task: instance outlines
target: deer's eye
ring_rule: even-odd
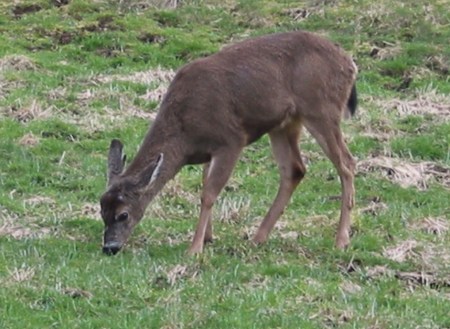
[[[128,212],[123,212],[117,216],[116,219],[118,221],[124,221],[128,219]]]

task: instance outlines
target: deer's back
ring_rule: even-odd
[[[173,81],[161,106],[160,115],[175,118],[195,139],[199,143],[204,143],[205,137],[211,145],[234,142],[244,144],[250,143],[265,133],[287,122],[299,120],[308,115],[314,115],[313,108],[320,108],[323,101],[330,101],[345,104],[349,86],[353,81],[355,72],[352,60],[337,46],[327,40],[307,32],[288,32],[251,39],[226,47],[214,55],[194,61],[180,69]]]

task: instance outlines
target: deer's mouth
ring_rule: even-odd
[[[113,242],[108,242],[104,244],[103,249],[102,249],[104,254],[109,255],[109,256],[114,255],[118,253],[122,247],[122,246],[119,242],[111,241]]]

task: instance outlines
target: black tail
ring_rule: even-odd
[[[347,105],[349,111],[352,116],[355,114],[357,107],[358,103],[356,86],[355,83],[352,88],[351,93],[348,100]]]

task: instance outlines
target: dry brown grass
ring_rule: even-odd
[[[91,292],[84,290],[76,288],[67,287],[61,289],[61,293],[68,296],[72,298],[87,298],[89,299],[93,297],[93,295]]]
[[[241,198],[234,198],[222,197],[216,207],[218,212],[218,216],[217,216],[219,220],[231,223],[239,222],[243,220],[248,216],[251,209],[250,208],[251,203],[249,199]]]
[[[411,289],[418,285],[425,285],[437,289],[450,286],[450,274],[448,266],[450,263],[450,251],[445,246],[445,238],[441,236],[442,239],[432,241],[409,239],[399,242],[393,246],[384,249],[383,256],[398,263],[407,262],[414,266],[410,271],[394,271],[385,265],[381,266],[368,267],[364,269],[365,275],[371,279],[378,279],[383,277],[396,278],[406,282]],[[415,228],[423,226],[421,225],[416,225]],[[428,221],[424,221],[419,222],[422,224]]]
[[[41,227],[35,224],[30,224],[29,228],[19,224],[15,225],[11,223],[4,223],[0,228],[0,236],[10,236],[15,239],[37,238],[38,239],[43,237],[51,233],[51,229],[45,227]]]
[[[28,133],[21,137],[18,143],[22,146],[31,146],[31,147],[36,145],[39,144],[40,140],[39,137],[38,137],[31,133]]]
[[[117,0],[122,10],[127,11],[134,10],[132,11],[140,10],[144,10],[150,8],[158,8],[171,9],[175,9],[183,4],[183,0],[137,0],[139,1],[133,0]]]
[[[96,87],[86,89],[76,95],[76,104],[77,110],[73,111],[51,105],[53,101],[61,99],[67,96],[67,90],[61,87],[51,90],[46,94],[49,101],[33,99],[18,102],[11,106],[0,108],[0,114],[14,119],[21,122],[25,122],[52,117],[57,117],[66,122],[80,126],[89,131],[96,131],[122,124],[124,118],[134,117],[153,121],[156,115],[155,111],[140,108],[134,104],[135,94],[119,93],[113,88],[103,88],[104,84],[111,83],[115,81],[126,81],[144,84],[148,85],[148,91],[140,97],[144,100],[159,103],[162,99],[169,85],[175,74],[174,70],[167,70],[160,68],[156,68],[147,71],[137,72],[127,75],[101,75],[89,79]],[[12,57],[0,62],[4,70],[13,68],[22,69],[34,69],[33,63],[21,57]],[[5,97],[12,89],[21,87],[21,81],[6,81],[0,77],[0,98]],[[118,99],[118,108],[111,108],[107,106],[99,110],[91,105],[96,102],[103,102],[114,98]],[[37,141],[30,135],[21,141],[22,145],[34,145]]]
[[[377,265],[372,267],[368,267],[365,269],[365,273],[368,278],[374,279],[379,278],[384,276],[388,277],[392,277],[394,275],[394,271],[391,269],[384,265]]]
[[[358,293],[362,290],[361,286],[353,282],[348,280],[344,280],[340,285],[340,288],[344,294],[354,294]]]
[[[145,71],[124,75],[102,75],[90,78],[90,81],[97,87],[93,88],[87,88],[76,95],[76,99],[79,110],[74,113],[67,113],[61,110],[58,111],[58,117],[62,118],[67,122],[79,125],[90,131],[103,130],[109,127],[122,124],[124,118],[129,118],[133,117],[142,119],[153,120],[156,116],[156,112],[140,108],[134,104],[135,95],[123,93],[119,93],[113,88],[97,88],[100,86],[118,81],[124,81],[148,85],[148,90],[144,95],[140,96],[143,100],[159,103],[162,99],[167,90],[167,88],[176,73],[169,69],[156,68]],[[112,98],[118,98],[118,108],[114,109],[107,106],[100,110],[92,109],[91,104],[97,101],[104,101]],[[64,89],[58,89],[49,93],[49,98],[57,98],[62,97],[66,94]]]
[[[94,219],[100,220],[100,204],[98,203],[86,203],[81,206],[80,215]]]
[[[13,90],[23,86],[22,82],[15,79],[11,80],[5,78],[4,73],[8,71],[13,71],[34,70],[36,67],[34,63],[27,57],[22,55],[8,55],[0,59],[0,99],[5,97],[7,95]]]
[[[402,49],[400,45],[397,43],[393,44],[386,42],[385,42],[382,47],[374,47],[371,51],[371,55],[375,58],[381,60],[386,60],[391,59],[396,57],[402,53]]]
[[[417,252],[416,254],[415,249],[418,245],[418,242],[414,240],[407,240],[401,242],[394,246],[387,248],[385,248],[383,252],[383,256],[397,262],[403,262],[408,259],[412,257],[417,256]]]
[[[189,266],[182,264],[178,264],[167,269],[165,266],[161,266],[156,269],[156,273],[160,273],[157,277],[155,283],[159,285],[167,285],[172,286],[176,285],[179,281],[184,280],[191,280],[196,278],[199,273],[199,269],[195,266]]]
[[[147,100],[155,101],[160,102],[167,89],[168,86],[172,80],[175,75],[175,71],[168,69],[164,69],[160,67],[141,72],[137,72],[127,75],[118,75],[100,76],[96,78],[99,82],[104,83],[110,83],[116,81],[126,81],[136,83],[144,84],[149,86],[149,89],[147,93],[141,97]]]
[[[414,187],[422,190],[426,190],[430,181],[436,182],[447,188],[450,188],[450,169],[433,162],[424,162],[412,163],[401,159],[381,156],[363,160],[358,162],[357,167],[358,172],[363,173],[376,172],[394,183],[399,184],[402,188]]]
[[[146,100],[159,103],[162,99],[165,94],[170,83],[175,75],[175,71],[168,69],[163,69],[159,67],[154,69],[153,69],[142,72],[137,72],[129,75],[115,76],[110,76],[103,80],[103,82],[122,81],[126,81],[145,84],[149,85],[149,89],[145,94],[140,97]]]
[[[18,240],[25,239],[37,239],[42,238],[52,233],[52,228],[38,224],[37,219],[26,216],[20,216],[16,213],[10,212],[5,209],[0,209],[0,236],[8,236]],[[33,208],[43,204],[52,206],[56,202],[50,198],[36,196],[24,200],[23,203],[24,207],[31,211]],[[14,195],[13,191],[10,196],[13,197]]]
[[[434,273],[420,271],[416,272],[396,272],[395,277],[401,280],[405,281],[411,286],[424,285],[435,288],[450,287],[450,277],[446,277],[442,278]]]
[[[450,97],[446,95],[438,94],[432,90],[431,91],[419,92],[419,95],[413,99],[406,99],[376,100],[375,103],[380,108],[387,114],[394,112],[399,114],[401,116],[416,115],[420,116],[427,115],[441,121],[448,122],[450,119]]]
[[[2,110],[6,116],[14,119],[20,122],[27,122],[32,120],[41,119],[45,119],[51,117],[55,115],[55,110],[52,106],[48,107],[43,106],[41,102],[33,98],[29,103],[25,104],[18,104]]]
[[[396,128],[394,122],[400,117],[405,118],[409,116],[417,116],[426,118],[426,123],[430,125],[438,123],[439,124],[450,121],[450,96],[438,93],[431,85],[421,90],[416,90],[416,95],[412,98],[395,98],[387,99],[376,98],[366,95],[361,95],[361,105],[358,111],[358,120],[356,123],[361,130],[360,135],[374,139],[380,142],[385,142],[390,140],[395,137],[400,137],[406,133]],[[384,153],[386,155],[390,154],[388,148]]]
[[[35,64],[29,57],[22,55],[9,55],[2,58],[0,58],[0,74],[2,70],[3,71],[11,70],[15,71],[34,70],[37,68]]]
[[[36,195],[37,196],[33,196],[24,200],[24,205],[27,206],[34,206],[42,204],[55,204],[56,202],[55,200],[49,197],[42,196]]]
[[[388,210],[388,205],[378,200],[371,200],[369,204],[366,206],[357,210],[361,214],[370,214],[374,216],[377,216],[382,213]]]
[[[19,268],[13,268],[12,270],[8,270],[9,274],[9,278],[8,276],[4,283],[21,283],[32,280],[32,279],[35,275],[35,270],[33,267],[29,267],[24,265],[25,266],[23,266]]]
[[[447,233],[446,233],[433,240],[423,237],[419,240],[410,238],[398,242],[392,246],[384,248],[383,252],[383,256],[398,263],[407,262],[414,265],[421,272],[426,272],[440,277],[444,276],[450,278],[450,274],[448,266],[450,263],[450,251],[445,246]],[[387,274],[392,274],[392,271],[386,270]],[[371,275],[373,276],[379,275],[376,272]]]
[[[450,220],[446,218],[442,217],[426,217],[413,225],[413,228],[418,228],[423,231],[429,234],[433,234],[438,236],[442,236],[448,233],[450,225]]]

